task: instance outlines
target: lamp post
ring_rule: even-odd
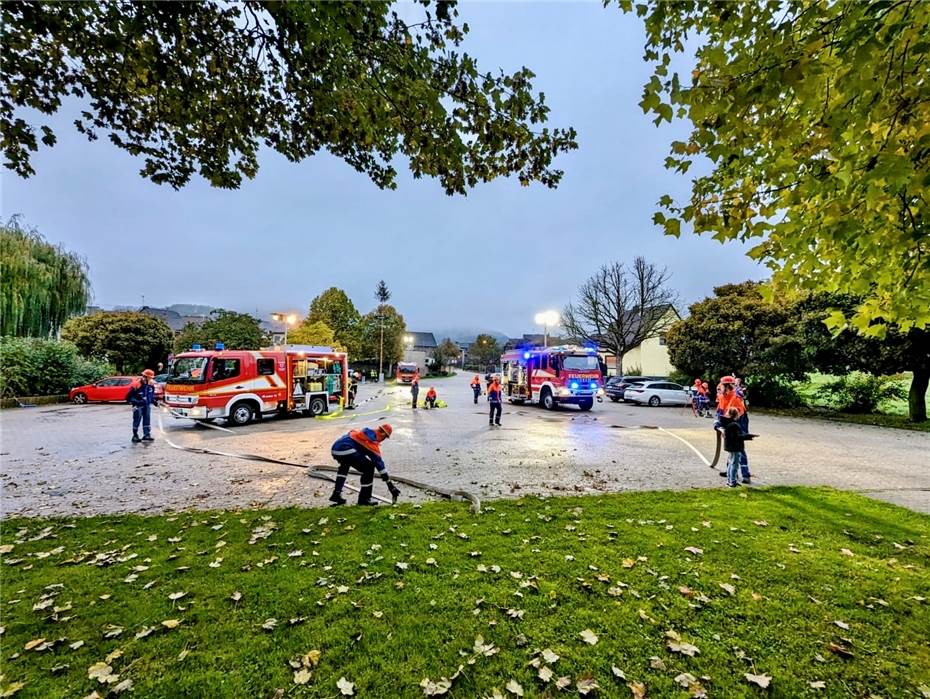
[[[557,311],[550,310],[548,311],[544,311],[536,314],[534,319],[536,324],[544,326],[544,346],[548,347],[548,328],[557,326],[560,320],[560,317]]]
[[[296,314],[280,313],[276,312],[271,314],[271,318],[276,321],[281,322],[284,326],[284,339],[283,344],[287,346],[287,337],[288,327],[295,324],[297,320]]]

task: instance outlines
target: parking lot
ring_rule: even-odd
[[[715,439],[710,420],[693,417],[686,407],[651,408],[606,401],[585,414],[569,407],[551,413],[534,406],[505,406],[502,428],[488,428],[485,398],[474,406],[466,375],[433,383],[448,407],[431,411],[410,409],[408,387],[364,384],[359,391],[360,408],[322,419],[268,419],[231,431],[212,429],[164,416],[165,435],[160,434],[155,414],[154,444],[130,444],[130,410],[123,404],[64,405],[1,411],[3,516],[47,516],[196,509],[326,505],[330,487],[294,467],[179,451],[166,442],[236,453],[246,452],[304,464],[331,464],[330,443],[349,429],[388,420],[395,429],[382,451],[391,473],[446,487],[470,490],[484,499],[532,494],[592,493],[630,490],[722,487],[722,479],[706,464],[714,455]],[[751,430],[761,436],[748,445],[755,487],[776,484],[828,485],[858,491],[930,513],[930,471],[926,467],[930,434],[847,424],[752,415]],[[431,497],[404,487],[402,499],[416,501]]]

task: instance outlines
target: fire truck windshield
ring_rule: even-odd
[[[205,381],[206,369],[208,358],[204,357],[183,357],[175,360],[172,364],[168,376],[167,383],[199,383]]]
[[[600,366],[597,357],[593,355],[567,355],[563,357],[563,369],[567,370],[582,371],[592,371],[599,370]]]

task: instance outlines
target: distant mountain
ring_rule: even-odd
[[[173,304],[167,307],[167,309],[172,310],[183,316],[208,316],[214,309],[214,307],[205,305],[191,304],[185,304]]]
[[[454,341],[462,341],[471,342],[480,334],[486,334],[490,335],[503,345],[508,339],[508,335],[499,331],[470,327],[460,327],[456,328],[449,328],[432,331],[438,343],[446,338],[450,338]]]

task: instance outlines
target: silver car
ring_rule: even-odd
[[[631,386],[624,392],[624,400],[640,404],[647,404],[654,407],[662,405],[690,405],[690,397],[685,388],[681,385],[665,381],[650,381]]]

